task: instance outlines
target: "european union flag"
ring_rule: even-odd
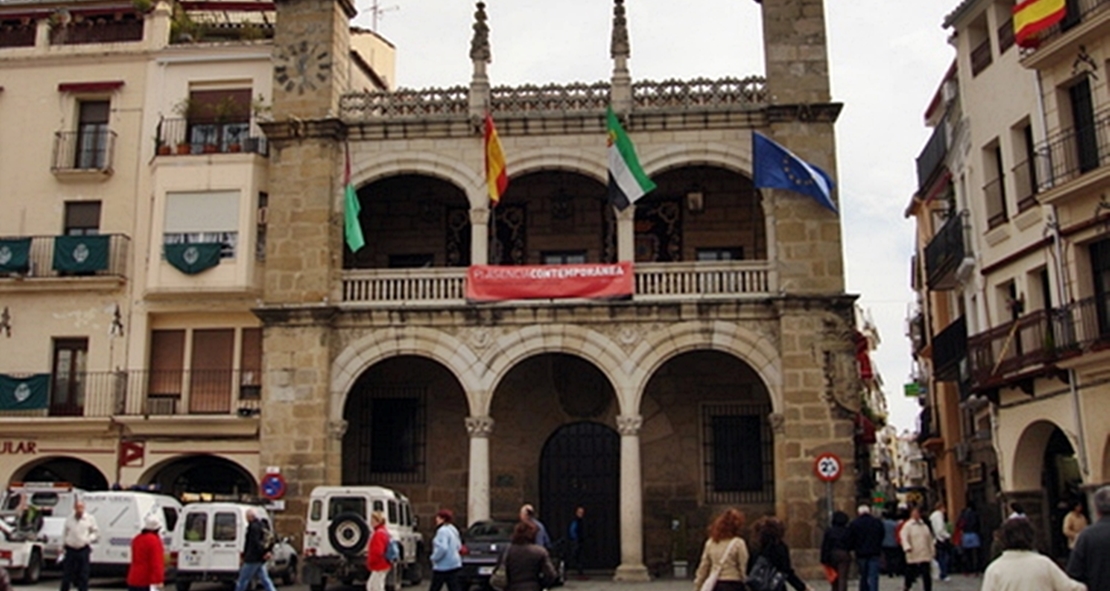
[[[835,185],[827,173],[817,167],[802,160],[783,146],[757,132],[753,132],[754,186],[758,188],[787,189],[812,197],[825,207],[837,214],[837,209],[831,198],[831,191]]]

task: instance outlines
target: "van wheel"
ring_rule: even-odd
[[[38,549],[32,551],[29,561],[24,570],[22,582],[26,584],[35,584],[40,580],[42,565],[42,557]]]
[[[290,558],[288,566],[282,577],[283,584],[288,586],[295,584],[297,577],[297,563],[296,558]]]
[[[185,580],[180,580],[180,579],[175,582],[176,591],[189,591],[191,585],[191,581]]]

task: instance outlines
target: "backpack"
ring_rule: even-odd
[[[262,527],[261,546],[265,552],[271,552],[276,542],[276,536],[272,529],[267,521],[262,521]]]
[[[392,538],[388,540],[384,554],[385,560],[391,563],[398,562],[401,558],[401,546],[399,541]]]

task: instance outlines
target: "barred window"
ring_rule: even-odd
[[[703,405],[702,412],[703,448],[706,501],[710,503],[745,503],[770,502],[774,500],[773,461],[772,437],[767,417],[771,409],[766,405],[723,404],[719,405]]]
[[[357,392],[358,397],[348,411],[348,419],[353,427],[347,430],[344,445],[344,484],[395,483],[423,483],[425,476],[425,447],[426,443],[425,386],[396,386],[374,386]]]

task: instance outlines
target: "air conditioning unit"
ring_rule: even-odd
[[[257,217],[256,222],[258,226],[267,225],[268,219],[268,207],[264,206],[258,208],[257,213]]]

